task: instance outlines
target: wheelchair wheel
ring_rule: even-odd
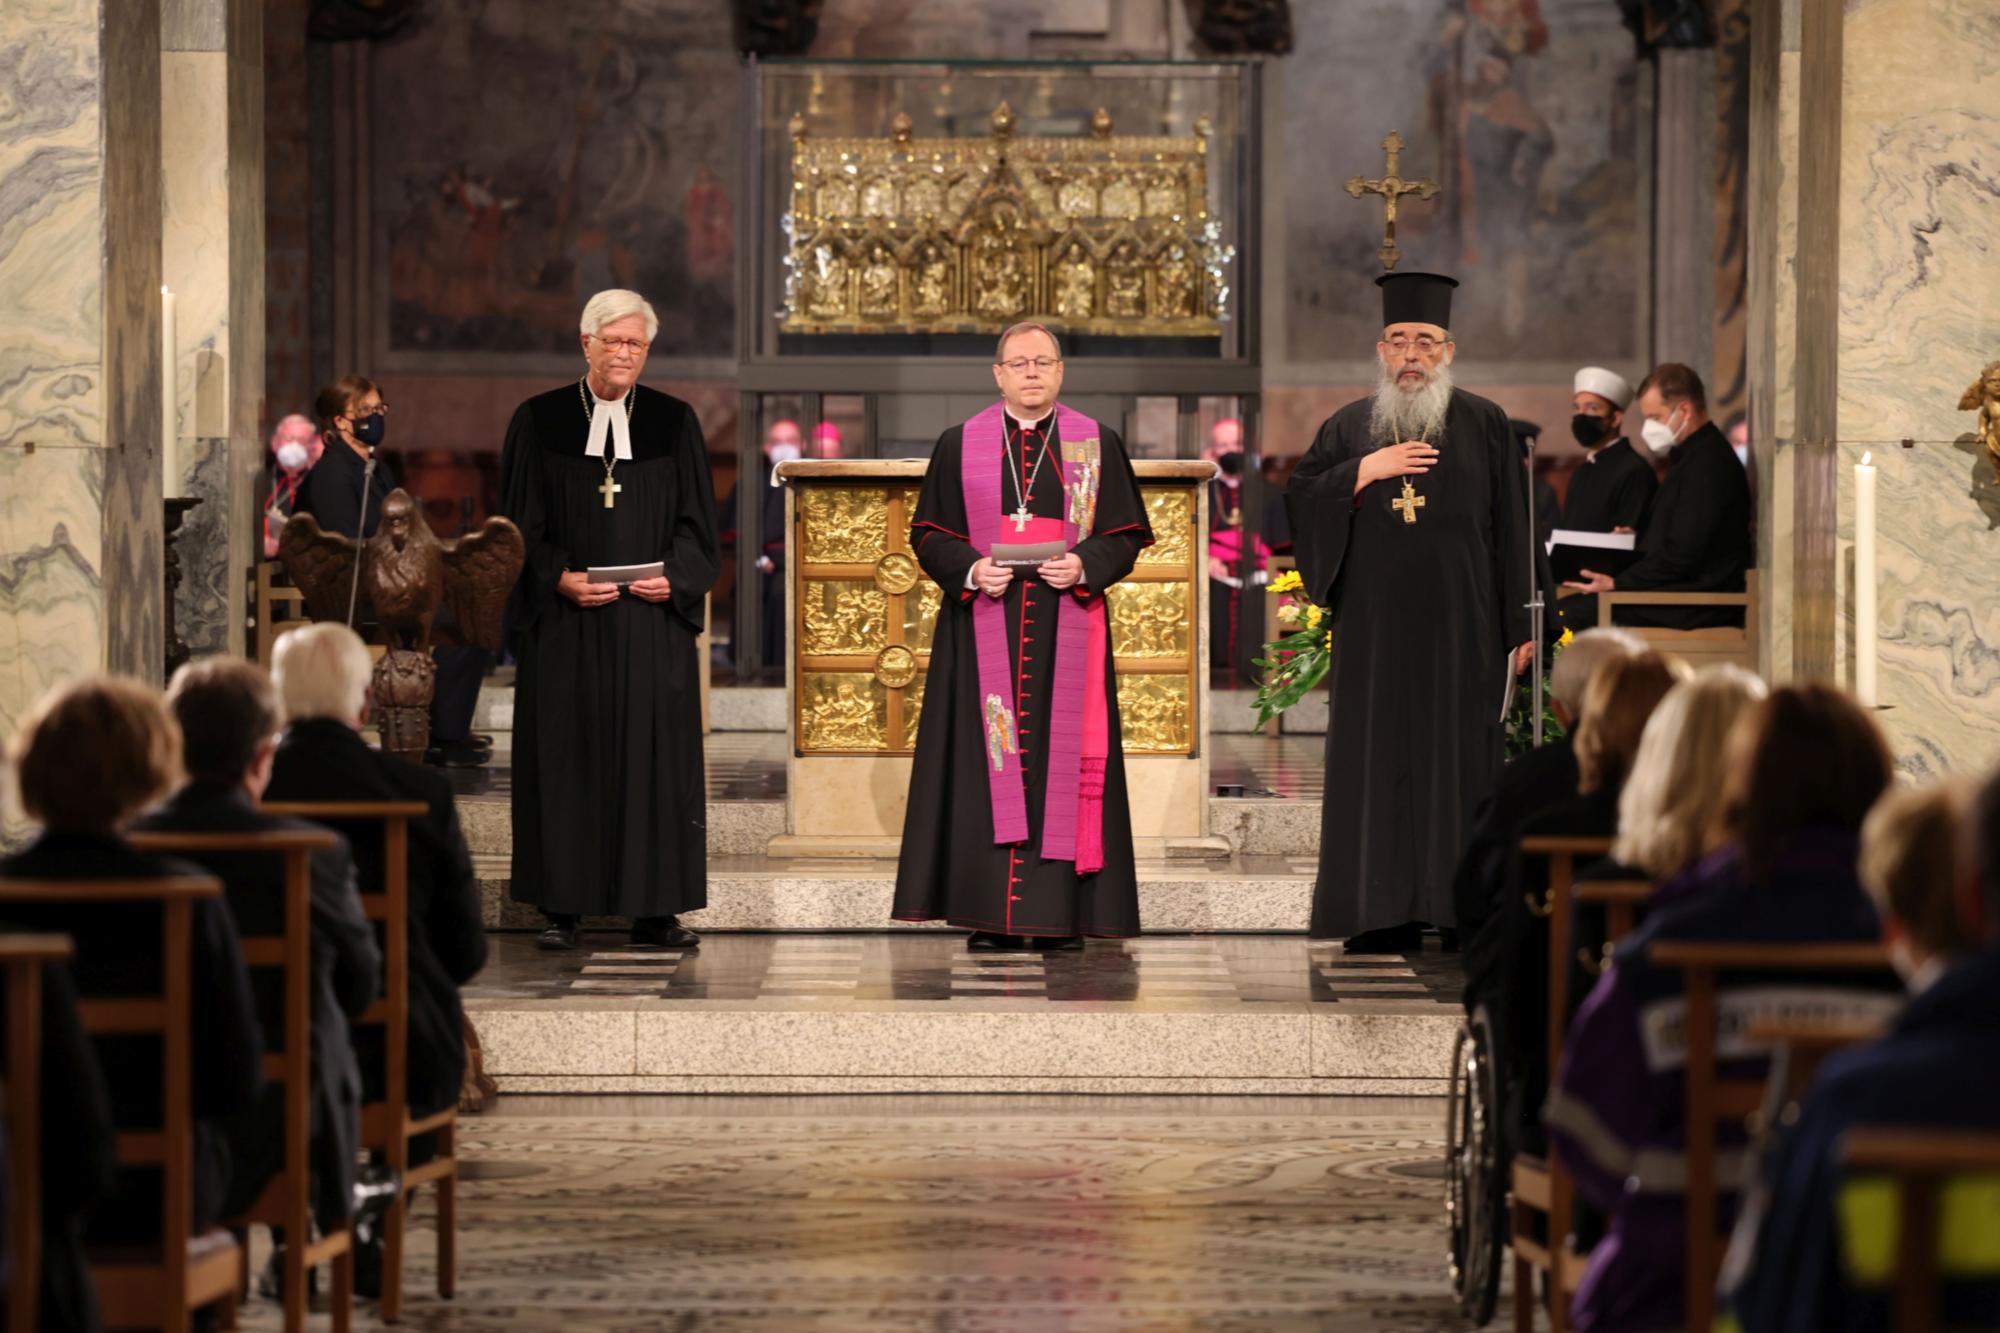
[[[1499,1079],[1494,1055],[1496,1048],[1491,1022],[1482,1007],[1460,1028],[1455,1045],[1448,1106],[1446,1176],[1451,1285],[1460,1312],[1481,1327],[1490,1321],[1495,1311],[1507,1237],[1506,1180]]]

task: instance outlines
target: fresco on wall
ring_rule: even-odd
[[[1352,175],[1382,175],[1381,139],[1393,128],[1405,139],[1401,175],[1438,180],[1444,189],[1432,202],[1403,199],[1398,227],[1402,270],[1436,270],[1459,277],[1453,333],[1481,358],[1531,362],[1624,361],[1637,356],[1643,233],[1639,211],[1640,75],[1617,7],[1598,0],[1369,0],[1360,4],[1295,7],[1299,45],[1283,69],[1282,160],[1293,164],[1285,196],[1286,358],[1294,362],[1365,357],[1379,330],[1379,306],[1368,284],[1382,271],[1375,253],[1382,239],[1380,197],[1351,200],[1341,186]]]
[[[662,5],[620,0],[589,6],[550,5],[543,0],[442,0],[416,30],[375,47],[370,76],[371,170],[374,213],[387,264],[385,367],[418,363],[428,354],[545,353],[568,364],[576,358],[575,321],[583,301],[596,290],[619,285],[646,293],[662,317],[653,357],[728,356],[733,348],[735,203],[738,192],[738,72],[727,6]]]

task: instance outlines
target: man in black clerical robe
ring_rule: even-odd
[[[1752,505],[1746,473],[1725,436],[1708,417],[1703,384],[1695,370],[1676,362],[1659,366],[1639,387],[1638,406],[1645,419],[1643,436],[1651,449],[1669,455],[1668,469],[1638,543],[1636,560],[1615,575],[1585,567],[1582,578],[1563,585],[1571,593],[1559,602],[1563,624],[1577,631],[1599,622],[1597,594],[1615,590],[1632,591],[1741,593],[1753,560]],[[1616,624],[1688,630],[1743,625],[1743,608],[1723,606],[1663,607],[1617,607]]]
[[[913,520],[912,545],[926,574],[945,591],[935,630],[914,757],[893,910],[897,920],[942,920],[971,931],[971,949],[1080,948],[1083,936],[1130,937],[1140,932],[1137,886],[1105,595],[1153,539],[1135,477],[1118,434],[1056,403],[1063,368],[1055,335],[1029,324],[1003,334],[994,369],[1004,400],[942,435],[934,450]],[[995,563],[1017,555],[1029,562],[1012,568]]]
[[[633,943],[692,949],[699,941],[676,917],[706,905],[706,794],[696,641],[719,566],[715,502],[705,441],[694,411],[685,401],[636,384],[658,319],[637,293],[613,291],[594,296],[584,311],[582,343],[590,367],[584,378],[529,399],[516,410],[502,454],[502,510],[523,532],[527,557],[516,597],[520,640],[514,747],[512,897],[542,909],[550,922],[539,940],[544,948],[573,949],[584,914],[631,918]],[[588,581],[589,568],[657,564],[663,571],[625,583]]]
[[[1627,531],[1638,534],[1644,533],[1659,485],[1651,460],[1642,456],[1622,434],[1623,415],[1633,396],[1628,382],[1614,371],[1594,366],[1581,368],[1574,377],[1572,435],[1586,451],[1585,460],[1572,471],[1562,511],[1562,527],[1573,530],[1597,532]]]
[[[1506,414],[1495,403],[1451,387],[1450,278],[1410,272],[1383,276],[1384,325],[1379,390],[1328,418],[1291,481],[1286,497],[1304,591],[1331,614],[1330,712],[1319,868],[1310,929],[1314,938],[1347,937],[1348,952],[1397,952],[1419,947],[1422,923],[1453,927],[1452,879],[1474,809],[1490,788],[1501,760],[1501,715],[1516,664],[1527,660],[1529,571],[1525,473]]]

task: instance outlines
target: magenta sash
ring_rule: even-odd
[[[1068,592],[1059,599],[1051,706],[1045,733],[1049,750],[1047,786],[1040,851],[1043,859],[1073,861],[1080,875],[1102,867],[1102,798],[1108,751],[1108,701],[1103,678],[1109,642],[1102,590],[1090,590],[1086,598]],[[1018,681],[1009,653],[1003,600],[980,595],[974,598],[973,619],[979,683],[979,712],[986,751],[995,843],[1026,842],[1029,832],[1017,723]],[[985,557],[1000,536],[1005,505],[1000,482],[1006,438],[1004,407],[995,403],[964,425],[961,467],[970,543]],[[1092,532],[1101,470],[1100,427],[1091,419],[1058,404],[1058,432],[1065,497],[1064,541],[1071,548]]]

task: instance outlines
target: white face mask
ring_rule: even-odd
[[[800,446],[789,443],[782,443],[770,447],[767,451],[767,456],[773,464],[796,460],[801,456]]]
[[[1643,422],[1641,430],[1642,439],[1653,452],[1664,453],[1671,451],[1679,441],[1679,432],[1673,427],[1664,422],[1648,419]]]
[[[307,446],[295,441],[288,441],[277,447],[275,459],[282,470],[295,473],[305,467],[309,456]]]

